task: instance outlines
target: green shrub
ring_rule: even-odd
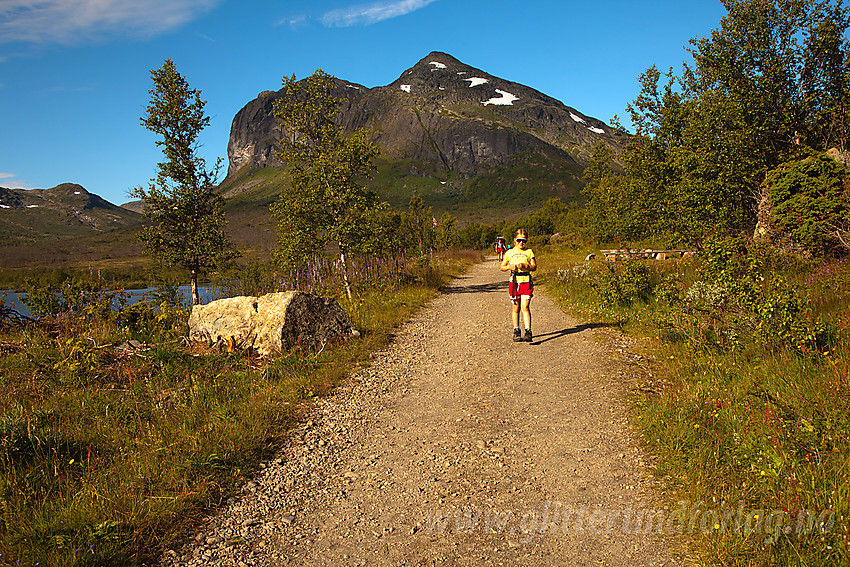
[[[793,241],[801,244],[812,253],[821,254],[837,251],[838,242],[829,226],[838,223],[850,214],[850,191],[848,187],[848,172],[845,167],[825,154],[818,154],[804,159],[785,163],[770,172],[765,181],[769,191],[770,207],[770,226]]]
[[[592,272],[587,282],[598,294],[604,305],[611,307],[627,307],[638,301],[645,302],[650,298],[653,288],[651,273],[645,262],[628,259],[621,264],[613,263],[606,263],[604,269],[596,270]]]
[[[79,315],[98,313],[103,313],[109,307],[113,294],[102,289],[98,281],[90,277],[66,275],[60,278],[45,276],[26,279],[23,300],[34,316],[55,316],[60,314],[71,313]]]
[[[424,255],[416,259],[410,267],[409,272],[416,280],[420,282],[428,288],[437,289],[443,285],[442,277],[440,273],[432,264],[430,256]]]

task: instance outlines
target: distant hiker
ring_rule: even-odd
[[[496,238],[494,244],[494,248],[497,256],[500,261],[504,259],[504,254],[507,250],[507,246],[504,238],[500,236]]]
[[[533,251],[527,247],[528,240],[527,232],[523,227],[516,231],[514,239],[516,246],[508,249],[500,266],[501,271],[505,272],[509,271],[511,276],[509,282],[509,294],[512,305],[513,338],[514,342],[532,342],[530,302],[533,294],[533,283],[530,271],[536,270],[536,262]],[[521,334],[519,323],[520,308],[522,310],[525,326],[525,333]]]

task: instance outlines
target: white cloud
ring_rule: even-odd
[[[26,182],[16,178],[16,174],[12,173],[8,173],[0,172],[0,186],[8,188],[26,189],[30,189],[35,188]]]
[[[329,27],[348,27],[358,25],[370,25],[384,20],[402,16],[422,8],[430,4],[436,0],[384,0],[367,4],[363,4],[335,10],[325,13],[321,18],[322,23]]]
[[[290,17],[277,21],[273,26],[281,26],[286,25],[293,29],[297,29],[305,25],[308,21],[308,17],[305,15],[300,15],[296,16]]]
[[[37,2],[30,0],[0,0],[0,43],[21,42],[46,44],[50,43],[71,44],[117,36],[149,37],[183,25],[215,7],[222,0],[44,0]]]

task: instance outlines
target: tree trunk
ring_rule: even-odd
[[[342,271],[343,279],[347,296],[349,300],[352,300],[352,294],[349,281],[347,267],[347,263],[345,254],[345,250],[342,244],[343,243],[339,243],[340,247],[340,257],[342,265]]]
[[[197,281],[197,271],[194,269],[191,270],[190,284],[192,301],[192,306],[200,304],[199,297]]]

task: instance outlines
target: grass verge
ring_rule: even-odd
[[[63,316],[20,327],[7,321],[0,331],[0,565],[44,566],[126,566],[151,564],[165,547],[253,474],[259,463],[277,450],[288,428],[305,413],[312,399],[326,394],[389,341],[392,330],[437,294],[437,286],[481,258],[477,253],[435,255],[423,271],[422,262],[405,278],[379,286],[363,284],[354,303],[343,301],[362,337],[318,352],[299,350],[272,360],[259,360],[242,353],[208,351],[182,343],[188,313],[178,308],[135,306],[100,317],[90,310],[85,317]],[[131,338],[146,345],[141,349],[118,348]]]
[[[651,451],[659,457],[658,475],[666,480],[676,497],[662,531],[693,536],[701,565],[736,566],[793,565],[818,566],[850,564],[850,373],[850,267],[846,261],[800,261],[745,243],[724,242],[694,258],[621,262],[584,261],[575,253],[549,250],[540,255],[540,280],[563,306],[589,322],[617,323],[626,333],[644,338],[652,355],[645,357],[642,382],[633,394],[633,418]]]

